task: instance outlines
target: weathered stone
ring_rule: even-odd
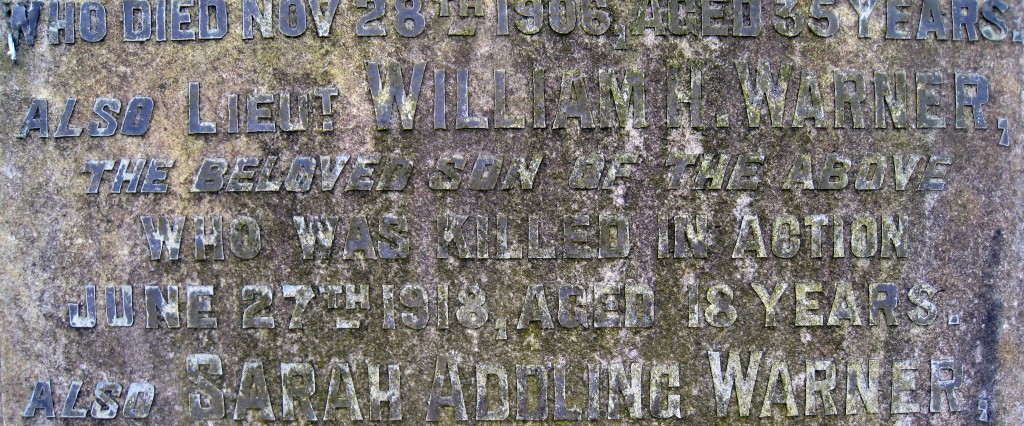
[[[156,424],[188,424],[211,420],[380,422],[525,421],[734,423],[772,416],[779,422],[865,424],[1019,424],[1024,417],[1024,334],[1020,330],[1024,257],[1024,156],[1020,139],[1024,91],[1020,5],[990,1],[598,0],[130,0],[117,3],[10,0],[3,3],[2,41],[16,59],[0,62],[0,201],[0,415],[10,424],[62,418],[128,418]]]

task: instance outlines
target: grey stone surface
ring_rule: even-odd
[[[556,421],[557,394],[564,364],[569,408],[588,419],[588,364],[599,367],[596,424],[672,422],[655,418],[653,383],[681,383],[664,391],[680,397],[681,423],[755,423],[763,415],[775,423],[894,424],[974,424],[984,415],[995,424],[1017,425],[1024,419],[1021,314],[1024,243],[1021,44],[1011,41],[885,40],[885,2],[877,2],[865,38],[858,38],[856,12],[848,1],[824,6],[839,18],[835,36],[820,37],[807,28],[791,39],[775,31],[779,5],[764,1],[758,37],[628,35],[556,34],[549,23],[534,35],[497,36],[496,1],[484,0],[484,18],[439,18],[437,2],[424,2],[428,27],[413,39],[397,34],[393,2],[388,1],[384,37],[358,37],[358,2],[341,1],[329,36],[320,38],[312,26],[300,37],[242,38],[241,2],[228,1],[228,34],[219,40],[126,42],[122,38],[120,2],[107,4],[108,32],[102,43],[47,44],[45,6],[35,46],[20,46],[17,63],[0,62],[0,203],[0,411],[5,424],[45,424],[44,409],[22,417],[38,381],[49,381],[58,417],[73,381],[83,382],[78,408],[89,409],[99,381],[120,383],[118,420],[123,418],[130,383],[152,383],[156,395],[147,421],[157,425],[203,422],[190,407],[191,394],[203,393],[188,372],[188,357],[206,353],[220,357],[223,375],[202,372],[224,396],[224,424],[233,422],[246,363],[260,362],[275,419],[286,419],[284,377],[316,371],[312,407],[322,420],[334,378],[345,389],[336,361],[349,363],[362,418],[373,420],[368,363],[381,366],[381,386],[386,386],[386,364],[400,365],[402,422],[418,425],[430,416],[430,399],[451,394],[449,368],[456,363],[468,421],[490,416],[510,422],[532,418],[537,407],[520,405],[518,372],[545,371],[545,421]],[[322,191],[319,166],[310,192],[192,193],[196,172],[207,158],[279,157],[274,177],[283,177],[296,157],[352,156],[333,191]],[[43,138],[37,130],[16,138],[33,99],[48,99],[50,131],[55,132],[67,98],[79,99],[71,124],[86,129],[97,97],[118,98],[125,106],[134,95],[154,98],[153,120],[145,136]],[[529,217],[541,219],[541,235],[557,248],[553,259],[457,259],[458,242],[447,246],[452,258],[438,258],[438,221],[450,215],[468,216],[464,231],[473,244],[475,217],[485,217],[493,234],[501,214],[526,255]],[[306,96],[312,104],[307,131],[229,134],[228,95],[237,92],[243,113],[251,94]],[[651,326],[598,328],[604,314],[591,299],[587,328],[569,328],[574,319],[558,310],[560,290],[616,288],[619,311],[628,295],[653,294],[655,315]],[[411,130],[377,129],[368,65],[398,63],[408,83],[416,63],[426,64]],[[109,171],[95,194],[87,193],[86,161],[173,158],[165,194],[111,194]],[[666,161],[694,154],[731,156],[729,180],[736,160],[763,157],[757,189],[693,189],[694,166],[686,169],[681,189],[673,189]],[[346,259],[342,244],[362,216],[376,242],[381,219],[389,215],[408,221],[406,259]],[[739,63],[755,75],[759,64],[770,64],[772,76],[791,66],[780,128],[764,107],[758,128],[749,124]],[[487,154],[504,159],[544,157],[532,189],[473,190],[472,165]],[[708,241],[705,258],[659,258],[659,217],[708,215]],[[600,70],[611,70],[618,83],[637,70],[645,76],[646,128],[636,115],[620,128],[614,110],[600,109]],[[874,72],[908,74],[910,129],[876,128]],[[683,103],[679,129],[665,125],[670,80],[677,73],[687,87],[690,65],[703,66],[702,126],[692,127]],[[831,153],[852,160],[849,181],[836,190],[782,189],[795,164],[808,155],[819,179]],[[986,76],[991,96],[984,108],[986,129],[956,127],[955,77],[976,74]],[[142,217],[185,216],[181,261],[151,260]],[[335,247],[327,259],[304,259],[295,217],[338,216]],[[725,371],[731,355],[758,365],[750,403],[737,399],[739,384],[719,416],[714,368]],[[598,129],[585,129],[578,118],[555,130],[565,79],[579,71]],[[180,328],[147,328],[147,285],[179,288]],[[847,113],[837,119],[834,80],[848,70],[865,76],[864,129]],[[195,216],[222,218],[224,261],[195,259]],[[848,396],[851,362],[864,366],[878,360],[878,414]],[[823,127],[793,128],[803,77],[817,76],[823,101]],[[905,219],[905,256],[881,238],[876,248],[850,238],[858,218],[884,232],[884,221]],[[945,128],[919,129],[917,83],[931,70],[942,77],[934,113],[945,120]],[[134,325],[114,328],[106,318],[106,290],[130,285],[134,303]],[[507,71],[511,114],[524,120],[525,129],[495,129],[494,70]],[[877,325],[871,315],[871,289],[885,282],[896,287],[895,326]],[[578,159],[598,153],[628,178],[591,182],[572,173]],[[832,226],[823,227],[823,258],[812,257],[810,222],[844,220],[844,257],[834,258]],[[470,114],[488,117],[490,129],[458,129],[459,75],[468,69]],[[415,160],[407,186],[398,191],[377,191],[381,173],[400,156]],[[216,134],[189,134],[189,82],[201,82],[202,119],[217,122]],[[612,238],[602,252],[598,227],[619,217],[629,222],[630,251],[620,259]],[[200,330],[203,318],[188,315],[187,291],[209,286],[216,328]],[[84,303],[87,286],[96,286],[96,326],[71,328],[68,304]],[[888,170],[879,190],[857,190],[857,173],[871,155],[881,156]],[[443,192],[438,159],[462,154],[467,162],[459,189]],[[379,157],[372,191],[346,190],[358,158]],[[231,223],[245,216],[260,224],[260,250],[245,260],[255,241],[230,238]],[[568,259],[564,243],[576,215],[593,259]],[[535,129],[531,91],[536,69],[544,69],[546,125]],[[436,72],[446,74],[447,129],[434,129]],[[320,131],[319,87],[337,87],[330,132]],[[746,216],[758,216],[764,250],[736,243]],[[948,158],[943,190],[920,190],[929,163]],[[803,242],[791,259],[776,224],[788,223],[795,216]],[[898,191],[894,156],[904,160],[922,156],[906,190]],[[478,404],[479,377],[490,377],[485,394],[509,393],[508,408]],[[328,293],[368,290],[368,309],[351,309]],[[245,318],[244,310],[268,288],[273,302],[263,311],[274,319]],[[615,23],[635,21],[637,3],[609,1]],[[785,282],[772,327],[755,286],[769,296]],[[430,306],[426,325],[413,316],[420,295],[408,285],[422,285]],[[624,397],[609,388],[631,384],[639,365],[641,391]],[[956,396],[931,404],[945,380],[956,381]],[[387,329],[385,294],[391,288],[397,329]],[[1010,146],[999,146],[998,118],[1008,118]],[[299,325],[293,309],[309,290],[314,294]],[[1001,15],[1014,32],[1021,16],[1016,4]],[[487,318],[474,310],[474,290],[486,293]],[[916,36],[922,6],[911,5],[909,29]],[[444,286],[448,289],[448,328],[438,313]],[[338,329],[338,319],[359,319],[359,329]],[[439,421],[450,422],[461,412],[441,407]],[[801,294],[819,306],[801,316]],[[542,288],[550,321],[533,303],[540,294]],[[838,415],[829,417],[822,393],[830,395]],[[623,314],[604,319],[609,325],[627,325]],[[448,36],[473,24],[476,36]],[[798,2],[797,11],[807,18],[811,2]],[[336,410],[333,418],[349,419],[350,411]],[[949,3],[944,28],[951,32]]]

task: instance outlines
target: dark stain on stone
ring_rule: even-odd
[[[987,256],[984,263],[985,268],[982,274],[982,286],[980,295],[981,305],[987,308],[982,317],[982,329],[979,337],[981,348],[981,353],[984,360],[978,367],[979,396],[986,395],[991,399],[994,395],[990,394],[996,386],[997,375],[1001,368],[998,355],[1002,312],[1004,308],[1002,299],[999,294],[996,271],[1002,263],[1003,251],[1006,242],[1002,228],[995,231],[991,239]],[[994,417],[989,421],[996,421]]]

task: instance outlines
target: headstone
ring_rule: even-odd
[[[569,422],[591,424],[833,423],[838,424],[1020,424],[1024,416],[1024,291],[1023,18],[1020,4],[998,0],[699,0],[126,0],[121,2],[8,0],[1,4],[4,59],[0,68],[0,405],[3,424],[88,423],[97,418],[151,424],[282,422],[386,423]]]

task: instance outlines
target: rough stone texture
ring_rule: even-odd
[[[5,423],[18,424],[35,381],[52,379],[58,414],[71,379],[84,381],[83,399],[102,378],[123,383],[148,380],[158,389],[151,420],[160,424],[189,424],[185,356],[195,353],[219,353],[226,371],[217,383],[226,393],[229,419],[243,363],[262,359],[276,415],[281,416],[279,362],[312,362],[317,370],[316,406],[322,415],[331,358],[402,364],[404,421],[423,422],[437,354],[458,353],[468,412],[475,413],[474,363],[501,363],[514,375],[515,365],[571,363],[575,405],[582,405],[584,363],[680,362],[683,415],[698,423],[753,422],[761,408],[769,365],[762,362],[750,418],[738,418],[733,400],[728,418],[717,418],[707,352],[757,351],[785,356],[793,377],[799,417],[777,415],[776,422],[816,423],[822,419],[804,416],[803,360],[835,360],[838,369],[835,398],[841,414],[825,421],[846,424],[968,424],[977,417],[977,398],[990,399],[995,424],[1018,424],[1024,417],[1020,314],[1024,237],[1020,96],[1022,90],[1020,45],[1003,42],[882,41],[883,5],[877,6],[870,40],[856,39],[855,14],[846,2],[833,6],[843,21],[838,35],[824,40],[807,32],[792,40],[771,32],[772,5],[765,4],[762,36],[756,38],[632,37],[627,50],[613,50],[610,37],[552,34],[494,37],[493,0],[474,37],[448,37],[445,20],[432,16],[426,33],[412,40],[398,38],[391,22],[387,38],[356,38],[353,32],[359,10],[343,1],[330,36],[241,40],[239,4],[229,3],[230,32],[223,40],[132,44],[120,41],[120,7],[110,6],[111,28],[104,43],[25,47],[18,64],[0,63],[0,109],[7,118],[0,126],[0,197],[0,307],[0,406]],[[947,129],[873,130],[747,128],[735,60],[793,64],[795,71],[817,71],[828,100],[832,71],[943,70],[942,103]],[[533,67],[546,68],[549,128],[564,69],[581,69],[596,89],[598,68],[646,71],[649,129],[579,130],[431,130],[434,69],[448,70],[449,127],[453,126],[456,68],[470,69],[475,111],[492,113],[492,69],[510,71],[513,111],[530,119],[526,90]],[[434,218],[446,212],[522,218],[534,213],[555,224],[563,214],[613,212],[629,216],[634,250],[626,260],[436,260]],[[397,152],[417,158],[409,189],[393,193],[189,194],[193,172],[203,157],[331,155]],[[907,259],[810,259],[804,249],[797,257],[735,260],[730,257],[742,213],[757,213],[769,239],[770,218],[782,213],[843,215],[905,213],[910,217],[910,250]],[[552,302],[560,284],[604,282],[648,282],[656,288],[657,320],[652,329],[514,330],[527,286],[543,283]],[[225,93],[306,91],[318,86],[337,85],[336,131],[206,136],[187,135],[187,82],[201,81],[206,114],[224,124]],[[946,191],[873,191],[781,191],[781,184],[798,152],[820,161],[834,151],[859,160],[864,153],[951,155]],[[377,215],[396,212],[409,218],[414,251],[409,260],[364,262],[345,260],[303,261],[291,217],[295,215]],[[252,216],[263,228],[263,252],[253,261],[198,262],[192,259],[189,223],[181,262],[148,261],[139,215]],[[127,98],[143,93],[157,100],[154,122],[145,137],[47,139],[14,137],[32,97],[48,99],[54,127],[67,96],[80,98],[77,124],[84,124],[95,96]],[[822,282],[825,293],[817,297],[826,317],[837,281],[853,282],[863,322],[868,323],[866,285],[890,281],[900,286],[899,326],[794,327],[793,282]],[[432,191],[427,185],[437,155],[447,154],[546,155],[534,191]],[[670,191],[663,188],[663,161],[670,153],[761,153],[767,158],[762,187],[756,191]],[[965,364],[964,413],[889,415],[891,362],[910,358],[920,363],[913,400],[928,408],[929,359],[952,358]],[[400,62],[408,75],[413,62],[428,62],[415,131],[376,131],[364,62]],[[145,329],[144,284],[187,286],[202,283],[216,287],[217,330]],[[292,303],[280,297],[282,284],[314,284],[369,283],[372,307],[360,331],[335,330],[319,293],[308,313],[306,330],[286,330]],[[380,307],[381,285],[450,285],[453,298],[452,329],[382,330]],[[175,158],[169,193],[157,195],[85,194],[85,160],[144,157]],[[664,122],[666,64],[705,63],[705,129],[667,129]],[[657,214],[709,212],[716,227],[709,259],[657,260]],[[607,191],[573,191],[566,186],[572,163],[580,154],[637,151],[643,160],[623,187]],[[953,130],[952,72],[981,72],[990,79],[993,99],[987,107],[988,130]],[[845,361],[881,358],[881,415],[844,416]],[[730,284],[739,316],[732,328],[686,328],[690,305],[716,283]],[[472,282],[486,290],[491,316],[507,321],[509,340],[496,340],[493,324],[467,331],[454,320],[455,293]],[[240,330],[241,286],[266,283],[274,289],[275,330]],[[134,285],[136,325],[126,329],[108,328],[102,315],[104,286]],[[907,290],[920,282],[937,287],[938,320],[925,327],[910,325]],[[99,286],[99,325],[93,329],[68,328],[67,304],[80,301],[88,284]],[[788,281],[776,328],[763,328],[764,312],[749,283]],[[997,147],[996,117],[1009,117],[1014,138],[1009,148]],[[792,115],[799,74],[794,71],[785,118]],[[365,398],[366,371],[356,368],[357,395]],[[635,5],[613,4],[617,18],[634,14]],[[730,128],[713,128],[717,114],[729,114]],[[945,325],[949,314],[961,314],[960,326]],[[827,122],[834,120],[834,107],[827,105]],[[645,377],[644,412],[650,401]]]

